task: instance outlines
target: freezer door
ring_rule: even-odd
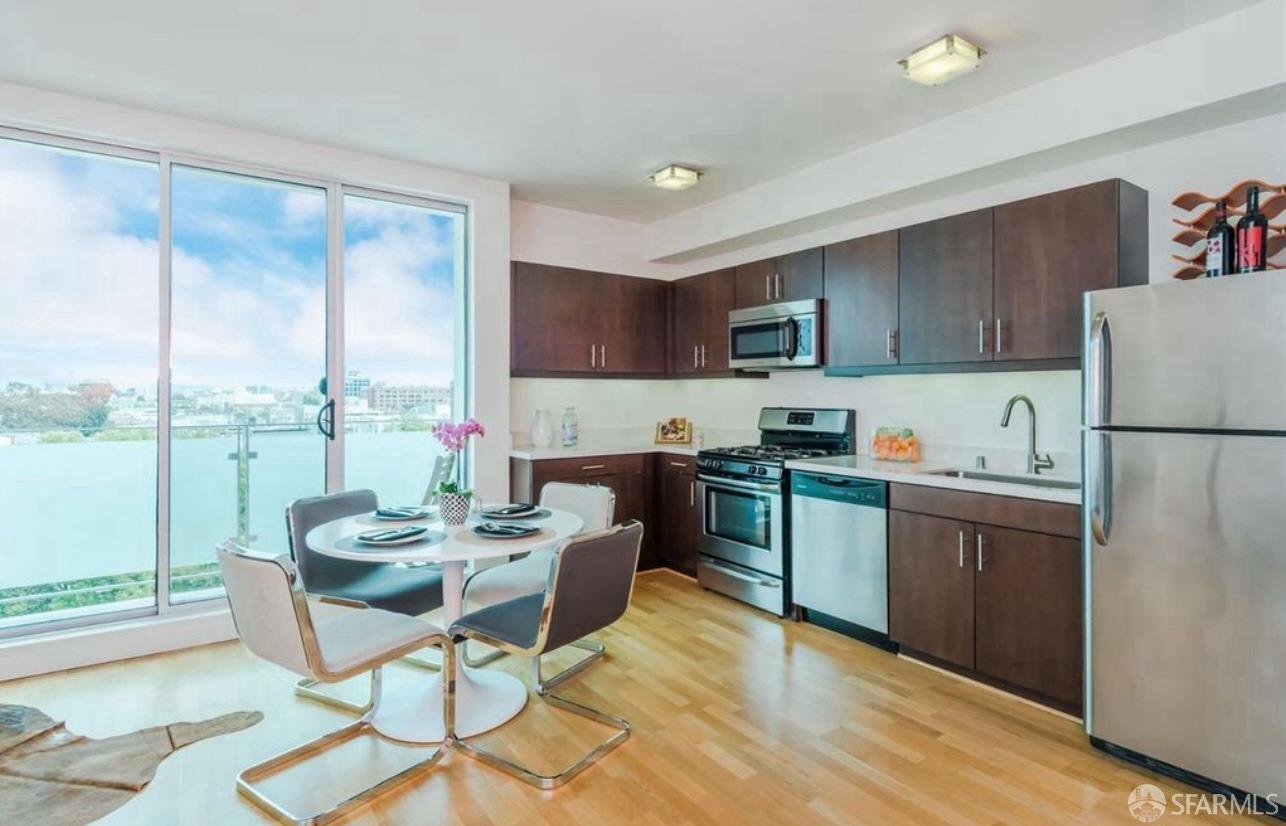
[[[1264,273],[1091,292],[1085,295],[1084,405],[1087,426],[1286,431],[1286,274]]]
[[[1092,735],[1257,795],[1286,795],[1286,544],[1286,437],[1103,431],[1085,431],[1086,483],[1085,561],[1088,605],[1086,730]]]

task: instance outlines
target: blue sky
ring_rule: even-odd
[[[0,140],[0,315],[0,383],[14,380],[58,383],[105,377],[127,387],[156,381],[158,173],[155,164],[128,162]],[[173,169],[173,367],[175,384],[314,386],[324,367],[326,295],[325,191],[178,166]],[[392,383],[444,383],[450,380],[453,349],[453,297],[460,218],[422,208],[349,196],[345,204],[346,350],[350,368]]]

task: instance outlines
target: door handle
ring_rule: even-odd
[[[1091,533],[1099,546],[1108,546],[1112,526],[1113,474],[1111,444],[1111,435],[1107,433],[1098,433],[1097,461],[1094,460],[1095,452],[1091,452],[1091,466],[1089,477],[1094,483],[1094,500],[1091,504],[1090,521]]]
[[[965,543],[963,530],[958,532],[958,565],[962,570],[964,567],[964,545]]]
[[[1086,409],[1085,421],[1089,427],[1110,423],[1111,407],[1111,386],[1112,382],[1111,365],[1112,354],[1111,325],[1105,312],[1097,312],[1092,319],[1087,347],[1088,377],[1088,386],[1086,394]]]
[[[980,574],[983,570],[983,536],[980,532],[975,534],[976,543],[977,565],[977,570]]]
[[[326,402],[319,410],[316,419],[316,425],[318,429],[327,439],[332,441],[335,439],[334,420],[335,401],[332,399]]]

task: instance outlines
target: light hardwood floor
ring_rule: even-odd
[[[1169,794],[1186,789],[1095,752],[1076,722],[818,628],[783,622],[705,591],[678,575],[660,571],[640,577],[630,614],[605,634],[610,657],[564,687],[566,694],[631,720],[634,730],[630,741],[563,789],[545,794],[453,753],[427,778],[354,814],[349,824],[736,824],[1135,823],[1126,810],[1127,794],[1138,783],[1153,782]],[[236,642],[0,685],[0,702],[34,704],[86,735],[104,736],[155,724],[208,717],[234,710],[263,710],[266,720],[248,731],[200,743],[167,758],[152,785],[104,824],[253,824],[269,822],[234,792],[233,778],[241,768],[349,721],[343,713],[293,697],[291,674],[252,658]],[[299,808],[338,798],[415,759],[421,752],[370,738],[353,742],[310,765],[293,768],[270,788]],[[525,713],[479,741],[541,767],[561,767],[605,732],[594,724],[549,707],[533,696]],[[394,665],[389,680],[421,679],[426,672]],[[527,676],[520,662],[493,665]]]

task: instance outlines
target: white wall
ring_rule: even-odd
[[[509,187],[507,183],[387,158],[298,141],[233,127],[171,116],[8,83],[0,83],[0,124],[246,164],[468,203],[472,222],[469,255],[473,265],[473,351],[476,379],[471,387],[474,414],[493,428],[496,437],[478,442],[475,483],[485,496],[506,497],[508,470],[509,351],[507,334],[509,315]]]
[[[511,255],[514,260],[570,267],[619,274],[659,278],[677,278],[682,270],[671,265],[647,261],[643,249],[645,224],[539,204],[515,200],[511,204]]]

